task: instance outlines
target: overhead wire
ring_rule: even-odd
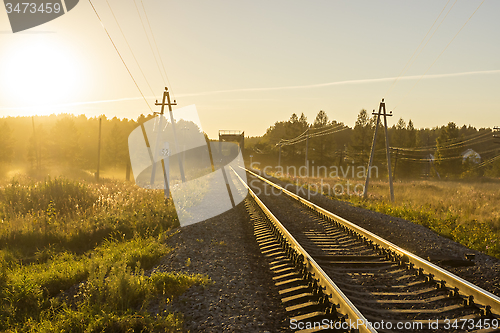
[[[458,142],[452,143],[448,145],[444,145],[438,146],[438,145],[423,147],[408,148],[398,147],[394,147],[397,149],[401,151],[411,151],[415,152],[422,151],[430,151],[438,148],[443,149],[455,149],[469,142],[482,138],[486,137],[487,138],[480,141],[472,143],[470,144],[477,144],[485,142],[492,140],[491,133],[481,133],[481,134],[477,136],[470,139]]]
[[[440,144],[442,144],[442,145],[450,143],[450,144],[460,142],[456,140],[465,140],[467,141],[487,135],[491,134],[491,132],[481,133],[483,132],[479,132],[460,138],[454,138],[446,140]],[[437,144],[433,145],[431,145],[418,147],[412,148],[398,148],[401,149],[424,149],[426,148],[433,149],[437,148]]]
[[[468,19],[467,20],[446,46],[437,57],[431,64],[427,69],[419,78],[417,81],[401,100],[399,101],[393,109],[394,110],[400,105],[420,81],[427,73],[437,61],[450,45],[471,19],[483,4],[486,0],[483,0]]]
[[[306,129],[305,131],[298,136],[294,138],[290,139],[280,139],[280,140],[277,145],[281,144],[284,145],[290,145],[302,142],[308,138],[324,135],[330,134],[332,133],[325,133],[326,132],[335,130],[344,126],[344,125],[339,124],[335,124],[334,126],[330,125],[320,128],[319,127],[320,131],[315,133],[310,134],[311,128]],[[331,127],[329,128],[324,129],[326,128],[325,127]],[[304,135],[306,136],[304,139]]]
[[[289,142],[281,142],[277,144],[281,144],[281,146],[285,146],[297,144],[305,141],[309,138],[314,137],[327,135],[337,133],[343,131],[347,129],[347,127],[342,127],[344,128],[334,130],[334,131],[322,133],[309,137],[304,137],[298,140],[299,141]]]
[[[147,14],[143,0],[141,0],[141,4],[147,21],[153,40],[161,64],[169,87],[173,97],[174,97],[175,100],[175,97],[172,86],[171,86],[167,72],[159,50],[157,42],[151,26],[150,21]]]
[[[443,22],[446,17],[449,13],[455,4],[456,4],[457,0],[455,2],[443,19],[438,26],[429,39],[414,59],[413,58],[419,49],[420,47],[427,37],[438,20],[439,18],[446,8],[451,0],[448,0],[447,2],[432,25],[429,29],[424,37],[421,41],[408,61],[391,85],[384,95],[385,97],[391,92],[393,88],[399,80],[401,76],[403,76],[413,64],[414,62],[425,48],[427,44],[432,38]]]
[[[417,160],[426,161],[432,160],[432,158],[426,157],[414,158],[416,157],[406,157],[402,156],[397,158],[408,160],[419,161]],[[440,157],[439,160],[447,160],[462,159],[465,157],[461,154],[454,156]],[[498,151],[498,148],[493,148],[495,149],[491,149],[483,151],[477,152],[477,154],[482,155]],[[426,155],[429,156],[430,154]]]
[[[292,141],[297,140],[307,133],[308,131],[308,129],[305,130],[305,131],[298,136],[294,138],[290,139],[280,139],[280,142],[288,142]]]
[[[106,0],[106,2],[118,27],[130,51],[134,59],[150,90],[153,96],[154,95],[155,95],[151,86],[140,65],[128,41],[121,27],[108,0]]]
[[[315,129],[313,130],[318,130],[318,132],[312,133],[311,132],[311,136],[316,136],[324,132],[330,131],[333,130],[344,127],[346,125],[340,124],[334,124],[336,125],[331,125],[325,126],[321,128]],[[326,127],[328,128],[325,128]]]
[[[416,57],[412,62],[408,68],[405,72],[412,66],[415,61],[425,48],[429,42],[435,34],[451,11],[455,5],[458,1],[459,0],[455,0],[455,1],[443,18],[437,27],[421,49]]]
[[[500,153],[492,158],[485,161],[484,161],[473,168],[471,169],[473,170],[481,168],[486,166],[490,164],[499,159],[500,159]]]
[[[143,20],[136,2],[136,0],[131,0],[133,1],[143,28],[145,34],[147,38],[148,43],[152,52],[159,72],[162,78],[163,82],[165,86],[167,85],[163,74],[160,68],[156,55],[154,51],[148,34],[144,24]]]
[[[153,112],[153,111],[147,100],[144,95],[127,65],[124,59],[120,53],[117,47],[108,31],[104,25],[104,24],[96,9],[91,0],[89,0],[89,2],[95,13],[107,35],[112,44],[114,48],[118,54],[122,62],[127,70],[135,85],[139,91],[144,100],[151,112]]]

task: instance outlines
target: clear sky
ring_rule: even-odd
[[[500,1],[486,0],[445,51],[441,53],[480,4],[482,0],[380,1],[292,1],[288,0],[220,1],[175,1],[143,0],[160,54],[157,65],[133,0],[108,0],[126,38],[124,39],[105,0],[92,0],[98,13],[152,109],[155,99],[160,99],[166,82],[180,106],[196,104],[203,127],[210,137],[216,137],[218,129],[244,130],[247,136],[261,135],[276,121],[288,119],[292,113],[304,113],[311,122],[319,110],[325,110],[330,118],[353,126],[360,109],[376,109],[381,98],[386,97],[387,109],[394,109],[393,125],[400,117],[413,120],[416,127],[432,127],[453,121],[478,127],[500,126]],[[24,32],[13,34],[5,11],[0,10],[0,116],[65,113],[135,118],[150,111],[113,47],[88,1],[82,0],[75,8],[60,18]],[[444,7],[443,12],[421,46],[425,46],[402,79],[390,90],[394,80],[404,68]],[[140,0],[136,0],[145,28],[149,29]],[[168,77],[168,83],[160,74],[163,63]],[[146,79],[133,58],[126,41],[132,49]]]

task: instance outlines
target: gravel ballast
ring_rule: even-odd
[[[183,313],[185,320],[185,331],[194,332],[290,332],[288,318],[281,302],[266,260],[260,252],[253,233],[253,227],[243,203],[234,209],[211,219],[192,225],[174,230],[167,242],[174,250],[164,257],[154,270],[181,272],[191,274],[206,274],[214,283],[207,286],[197,286],[189,288],[185,293],[163,306],[164,302],[159,302],[150,310],[157,313],[164,311]],[[463,259],[466,254],[475,254],[474,266],[455,267],[441,263],[440,266],[500,297],[500,260],[467,248],[422,226],[403,219],[394,217],[353,206],[350,203],[331,199],[319,194],[309,196],[294,185],[272,178],[270,179],[291,191],[340,216],[423,258],[450,258]]]
[[[151,310],[157,312],[165,310],[172,312],[181,312],[185,317],[185,331],[195,332],[288,332],[288,323],[285,311],[278,296],[278,292],[272,281],[272,276],[267,263],[260,252],[253,233],[253,229],[243,202],[234,209],[211,219],[175,230],[167,242],[174,250],[162,259],[160,263],[154,270],[181,272],[191,274],[207,274],[214,283],[207,286],[193,286],[182,295],[176,298],[163,310],[157,307]]]
[[[404,219],[394,217],[355,206],[345,201],[333,200],[315,192],[308,195],[304,189],[289,183],[284,182],[272,177],[267,177],[272,181],[299,195],[323,208],[368,230],[404,249],[426,259],[451,259],[446,261],[436,261],[435,263],[468,281],[500,297],[500,260],[464,246],[440,235],[425,227]],[[460,266],[446,265],[446,262],[464,259],[466,254],[475,254],[474,266]]]

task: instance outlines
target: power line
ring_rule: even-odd
[[[487,138],[480,141],[472,143],[470,144],[477,144],[491,140],[493,139],[490,137],[491,133],[480,133],[480,134],[469,139],[463,141],[452,143],[448,145],[443,145],[439,146],[440,149],[454,149],[467,143],[468,142],[476,140],[480,138],[486,137]],[[398,150],[405,151],[412,151],[416,152],[421,151],[430,151],[438,148],[438,145],[423,147],[408,148],[396,147]]]
[[[290,139],[280,139],[279,143],[277,144],[282,144],[282,146],[296,144],[304,141],[308,138],[331,134],[335,133],[337,132],[331,132],[343,127],[345,125],[339,124],[334,124],[336,125],[332,125],[326,126],[315,130],[320,130],[319,132],[308,134],[304,137],[305,134],[313,128],[309,128],[297,137]],[[326,128],[325,127],[331,127],[329,128],[324,129]],[[342,129],[347,129],[347,127],[346,127]]]
[[[282,145],[280,146],[285,146],[297,144],[305,141],[306,139],[307,141],[307,137],[303,137],[297,141],[289,142],[283,142],[281,141],[278,143]],[[309,136],[309,138],[319,136],[327,135],[337,133],[345,130],[349,127],[346,127],[339,129],[329,132]]]
[[[324,129],[323,128],[325,127],[317,129],[312,129],[315,130],[319,130],[318,132],[314,133],[311,134],[311,137],[318,136],[322,133],[336,129],[344,127],[346,125],[340,124],[337,124],[333,125],[329,125],[332,127]],[[326,127],[328,127],[327,125]]]
[[[500,154],[499,154],[494,157],[488,160],[481,163],[473,168],[472,170],[478,169],[490,164],[499,159],[500,159]]]
[[[417,81],[407,93],[397,104],[394,108],[393,110],[395,110],[400,103],[406,98],[419,82],[427,73],[431,68],[437,61],[446,50],[453,41],[475,14],[485,1],[486,0],[483,0],[480,4],[468,19],[454,36],[433,62],[428,68],[420,77]]]
[[[451,0],[448,0],[447,2],[432,25],[429,29],[424,37],[410,58],[404,67],[401,71],[396,79],[385,94],[383,95],[386,96],[392,91],[392,89],[399,80],[401,76],[405,74],[412,65],[414,62],[425,48],[427,44],[432,38],[435,33],[439,28],[442,23],[453,7],[456,4],[457,0],[455,2],[443,19],[431,36],[424,46],[420,51],[413,61],[412,60],[412,59],[415,55],[426,38],[438,20],[439,18],[446,8]],[[411,60],[411,65],[410,63]]]
[[[401,157],[401,159],[416,161],[430,161],[431,159],[432,158],[424,157],[419,158],[411,157]],[[447,160],[462,159],[465,157],[461,154],[455,156],[441,157],[436,160]],[[493,152],[498,151],[498,148],[494,148],[496,149],[485,150],[487,151],[476,152],[480,155],[487,154]]]
[[[163,62],[155,37],[146,11],[143,1],[141,0],[141,4],[150,30],[153,38],[153,41],[155,45],[158,55],[159,58],[162,65],[163,70],[168,83],[168,85],[172,94],[175,100],[175,95],[173,92],[173,90],[169,80],[168,75]]]
[[[153,96],[154,95],[155,95],[138,61],[126,37],[110,5],[108,0],[106,0],[106,2],[109,8],[118,27],[122,35],[125,40],[128,47],[137,65],[147,84]]]
[[[91,0],[89,0],[89,2],[93,9],[102,26],[111,42],[112,43],[122,62],[126,68],[129,74],[140,93],[147,105],[151,112],[153,113],[153,111],[137,83],[128,67],[125,62],[114,42],[111,37],[108,31],[104,25],[103,22],[98,14],[96,9],[93,4]]]
[[[166,85],[166,82],[162,72],[159,65],[156,55],[154,51],[148,34],[146,29],[141,15],[135,0],[131,0],[133,1],[139,17],[144,31],[148,41],[150,48],[152,52],[157,66],[163,81],[164,85]]]
[[[297,140],[303,136],[304,134],[308,132],[307,128],[305,131],[298,136],[294,138],[290,139],[280,139],[280,142],[290,142],[296,140]]]

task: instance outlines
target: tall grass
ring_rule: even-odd
[[[0,186],[0,330],[10,332],[76,332],[177,331],[181,329],[183,319],[178,315],[163,313],[154,317],[146,311],[148,304],[159,295],[168,300],[181,293],[193,284],[205,284],[210,281],[204,276],[195,276],[158,272],[146,277],[144,270],[153,266],[156,261],[171,250],[165,245],[166,232],[179,224],[172,202],[164,199],[163,192],[140,189],[132,185],[115,181],[105,181],[99,184],[80,182],[59,178],[36,182],[28,178],[20,177]]]
[[[406,219],[425,226],[441,235],[458,242],[472,249],[500,258],[500,206],[500,193],[498,189],[498,183],[479,183],[443,181],[402,181],[394,183],[395,203],[390,202],[389,183],[375,180],[371,181],[367,200],[356,194],[335,193],[331,190],[337,184],[341,184],[345,187],[347,182],[341,179],[323,178],[294,178],[280,177],[284,181],[296,183],[300,186],[320,191],[334,199],[346,201],[356,206],[365,208],[392,216]]]
[[[99,244],[110,235],[118,234],[130,239],[135,235],[158,234],[162,231],[178,225],[177,217],[172,202],[165,202],[162,191],[148,191],[126,183],[111,181],[99,184],[84,183],[63,179],[58,179],[35,182],[27,178],[13,180],[8,184],[0,187],[0,249],[10,252],[13,257],[29,262],[40,262],[49,258],[52,252],[66,249],[80,254]]]

